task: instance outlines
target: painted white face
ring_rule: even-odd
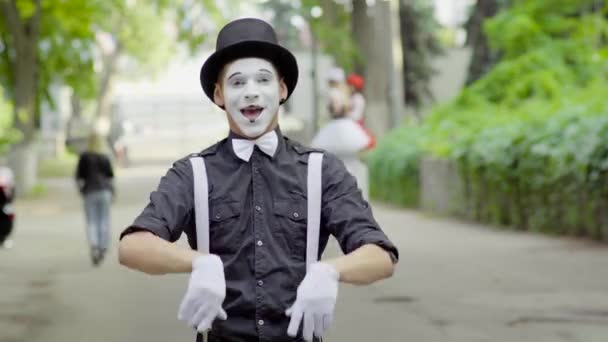
[[[243,134],[250,138],[254,138],[260,136],[269,128],[278,112],[280,101],[280,85],[278,73],[270,62],[259,58],[242,58],[229,64],[224,75],[223,84],[223,93],[225,109],[239,127]]]

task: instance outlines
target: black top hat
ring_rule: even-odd
[[[253,57],[266,59],[273,64],[286,84],[288,92],[287,98],[291,95],[296,85],[298,77],[298,68],[296,59],[287,49],[279,45],[276,34],[272,26],[262,20],[253,18],[246,18],[233,21],[224,26],[218,35],[216,50],[204,63],[200,72],[200,81],[205,94],[213,101],[214,88],[221,68],[228,63],[240,58]]]

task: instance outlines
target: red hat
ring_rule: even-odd
[[[356,90],[362,90],[364,86],[364,78],[357,74],[352,74],[348,76],[346,81],[347,81],[348,84],[353,86]]]

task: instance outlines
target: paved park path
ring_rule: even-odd
[[[401,261],[393,278],[366,288],[344,285],[340,288],[336,321],[327,341],[429,342],[520,341],[559,341],[608,342],[608,246],[575,240],[504,231],[374,204],[375,215],[389,236],[400,247]],[[117,264],[115,244],[105,263],[99,268],[90,267],[79,199],[71,180],[47,180],[49,194],[44,199],[19,203],[14,249],[0,251],[0,342],[62,342],[193,341],[193,333],[176,319],[177,305],[186,286],[187,276],[148,276],[124,269]],[[113,232],[116,237],[120,229],[129,224],[145,203],[148,194],[169,165],[165,163],[147,163],[118,171],[118,199],[113,208]],[[331,245],[325,256],[337,254],[336,245]]]

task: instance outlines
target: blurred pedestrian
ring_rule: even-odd
[[[345,164],[346,168],[357,180],[357,184],[363,195],[363,198],[367,200],[368,196],[368,176],[366,166],[361,162],[359,154],[370,145],[370,137],[362,126],[348,115],[351,107],[349,96],[343,85],[343,71],[338,68],[330,69],[328,76],[330,87],[328,94],[328,108],[330,120],[326,125],[322,127],[313,138],[311,144],[312,147],[323,149],[336,155]]]
[[[90,251],[90,255],[93,265],[97,266],[102,261],[109,246],[110,224],[110,208],[114,193],[114,187],[113,180],[114,176],[112,164],[107,154],[104,138],[94,133],[89,137],[87,150],[80,155],[76,172],[76,179],[79,190],[83,197],[87,229],[86,230]]]
[[[366,146],[366,150],[372,149],[376,144],[376,140],[374,136],[364,123],[365,117],[366,100],[363,93],[365,81],[363,77],[355,73],[354,73],[347,76],[346,82],[349,86],[351,95],[350,98],[350,105],[348,113],[348,117],[356,121],[363,129],[368,136],[369,140],[368,146]]]
[[[327,96],[327,107],[328,113],[331,118],[342,117],[346,115],[349,107],[348,89],[345,83],[345,78],[343,69],[338,67],[333,67],[328,71],[327,78],[328,87]]]
[[[10,237],[13,230],[14,222],[14,214],[13,203],[15,195],[15,188],[14,175],[11,169],[5,166],[0,166],[0,247],[7,248],[11,248],[13,245],[13,241]]]

